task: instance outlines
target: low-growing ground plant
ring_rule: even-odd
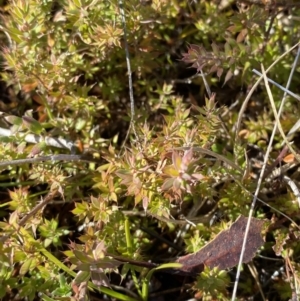
[[[0,297],[4,300],[144,300],[188,300],[193,297],[198,300],[299,300],[299,177],[298,138],[299,81],[298,70],[300,5],[295,1],[188,1],[140,0],[118,1],[79,0],[55,1],[14,0],[1,2],[1,45],[0,152],[1,156],[0,251]],[[231,261],[231,255],[243,253],[242,244],[251,220],[244,259]],[[289,79],[284,100],[282,90]],[[207,257],[198,259],[205,251]]]

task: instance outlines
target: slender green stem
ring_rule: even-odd
[[[125,227],[125,235],[126,239],[127,251],[129,256],[132,256],[133,252],[133,248],[131,235],[130,232],[130,225],[129,220],[126,216],[124,225]]]

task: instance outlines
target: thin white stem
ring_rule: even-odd
[[[236,277],[231,300],[233,301],[235,300],[237,291],[240,274],[241,269],[246,246],[247,239],[251,223],[251,218],[253,215],[255,206],[258,196],[267,164],[268,159],[271,151],[273,142],[277,129],[277,123],[276,123],[273,130],[264,159],[264,161],[260,175],[254,195],[253,199],[249,213],[249,218],[246,227],[242,248],[240,256],[239,264],[238,264]],[[293,65],[288,81],[286,89],[288,90],[295,70],[300,52],[300,48],[298,45],[298,52]],[[271,90],[268,85],[268,81],[265,70],[262,65],[262,75],[264,79],[267,90]],[[278,116],[280,116],[283,110],[284,103],[287,93],[285,92],[278,112]]]
[[[235,126],[235,133],[236,131],[235,137],[236,143],[238,142],[240,129],[245,110],[246,110],[247,106],[248,103],[251,98],[251,97],[255,90],[258,86],[261,81],[262,81],[263,77],[264,76],[260,76],[260,77],[257,81],[253,86],[249,92],[246,98],[243,103],[238,116],[238,119]],[[292,47],[282,55],[273,63],[271,65],[266,71],[266,73],[271,70],[273,66],[277,64],[279,60],[280,60],[298,46],[299,46],[300,42],[297,43],[297,44]]]
[[[268,81],[273,84],[280,89],[291,96],[300,101],[300,97],[294,93],[280,85],[274,81],[269,78],[267,78]],[[260,76],[262,76],[262,73],[261,73],[255,69],[251,70],[256,74]]]

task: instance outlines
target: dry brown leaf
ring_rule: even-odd
[[[194,276],[200,273],[204,270],[204,266],[207,266],[211,268],[217,267],[221,270],[233,267],[238,264],[242,247],[248,217],[240,216],[231,226],[228,230],[222,231],[217,237],[196,253],[181,257],[176,261],[183,265],[179,270],[184,274]],[[254,256],[257,249],[263,245],[264,241],[261,235],[262,227],[264,221],[254,218],[252,218],[244,255],[243,260],[244,263],[249,262]]]

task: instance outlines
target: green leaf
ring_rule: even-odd
[[[73,0],[73,2],[77,8],[82,8],[82,4],[80,0]]]
[[[17,126],[21,126],[23,122],[22,118],[12,115],[10,115],[3,118],[5,119],[5,120],[11,124]]]
[[[56,301],[56,300],[51,298],[43,293],[40,293],[40,298],[45,301]]]
[[[171,177],[175,177],[179,176],[179,171],[175,168],[173,168],[175,167],[170,165],[163,168],[163,173]]]
[[[83,252],[76,250],[73,251],[73,252],[76,258],[83,263],[91,263],[93,262],[93,258],[92,260],[88,255]]]
[[[21,267],[19,273],[22,275],[24,275],[36,265],[36,263],[34,259],[35,258],[30,258],[24,262]]]
[[[75,203],[75,210],[74,208],[71,212],[75,215],[79,215],[86,212],[88,210],[88,206],[87,203],[83,202],[84,203]]]
[[[89,281],[90,277],[91,277],[91,273],[86,271],[79,271],[76,276],[74,280],[74,281],[76,284],[80,284],[80,283]]]
[[[42,126],[38,121],[33,118],[29,116],[24,116],[22,117],[23,125],[32,132],[36,134],[39,134],[44,130]]]

